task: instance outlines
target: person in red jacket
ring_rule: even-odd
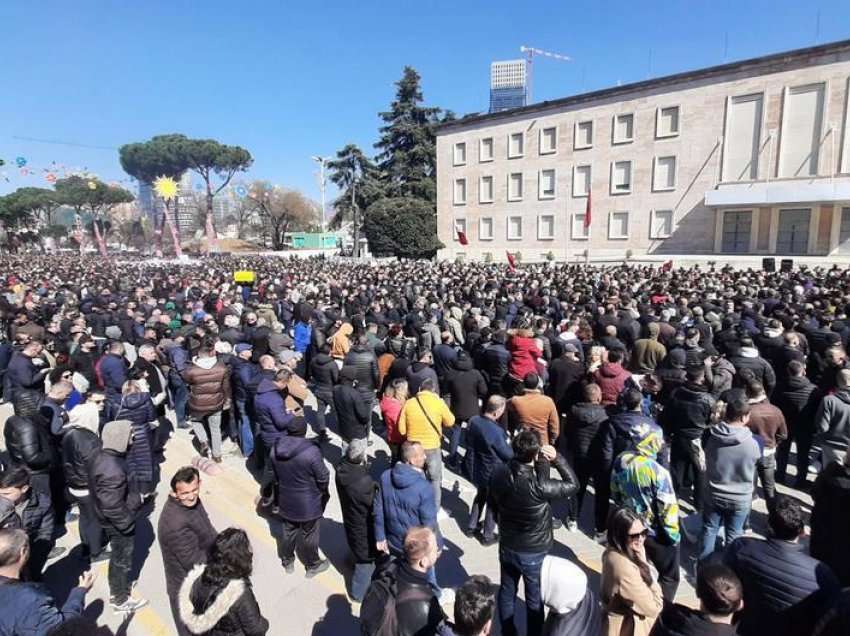
[[[608,351],[607,359],[593,375],[594,382],[600,386],[602,393],[602,405],[608,407],[616,404],[619,397],[631,375],[628,371],[623,368],[621,362],[623,355],[621,351],[617,350]]]
[[[536,360],[543,355],[535,341],[533,331],[523,322],[519,328],[511,333],[507,347],[512,356],[509,365],[509,372],[512,391],[509,396],[515,394],[521,387],[523,379],[530,373],[537,373],[537,367]]]

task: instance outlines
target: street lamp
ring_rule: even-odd
[[[320,164],[320,182],[321,204],[321,212],[322,220],[321,227],[323,234],[326,229],[325,194],[325,188],[326,184],[325,173],[325,166],[328,161],[332,159],[331,157],[312,156],[311,159]]]

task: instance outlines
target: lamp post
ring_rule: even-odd
[[[325,195],[326,178],[325,177],[325,164],[332,158],[330,157],[312,156],[312,160],[316,161],[320,166],[320,184],[321,206],[321,228],[323,234],[326,229]]]

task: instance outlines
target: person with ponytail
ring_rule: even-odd
[[[605,613],[603,633],[609,636],[647,636],[663,607],[662,593],[658,582],[653,580],[645,549],[645,542],[648,532],[640,517],[629,508],[614,509],[608,521],[608,546],[602,557],[601,594]]]

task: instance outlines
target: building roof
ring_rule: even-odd
[[[850,39],[825,44],[787,51],[695,70],[688,71],[623,85],[589,92],[494,113],[467,116],[439,125],[436,130],[440,134],[464,128],[472,124],[495,122],[581,104],[607,98],[622,96],[638,91],[674,85],[696,80],[710,79],[738,72],[756,72],[761,73],[787,70],[789,65],[797,64],[798,66],[808,58],[850,51]]]

